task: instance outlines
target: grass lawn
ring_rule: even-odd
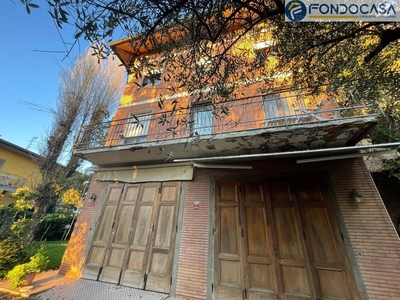
[[[68,241],[45,241],[38,244],[34,243],[28,250],[29,255],[33,255],[36,253],[38,245],[43,244],[45,249],[44,250],[44,256],[48,256],[49,262],[48,266],[47,266],[46,270],[50,270],[59,268],[64,252],[65,252]]]

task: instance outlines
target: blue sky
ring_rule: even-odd
[[[33,141],[28,149],[37,153],[38,142],[44,139],[46,130],[50,128],[52,119],[51,115],[35,110],[22,102],[30,102],[41,106],[54,107],[58,92],[58,77],[62,68],[66,68],[74,56],[80,52],[84,53],[88,45],[84,42],[74,49],[69,57],[65,58],[66,53],[53,53],[36,51],[66,51],[65,47],[50,16],[47,11],[47,6],[43,0],[38,0],[34,2],[41,6],[38,10],[34,8],[29,16],[24,7],[18,0],[13,0],[15,4],[8,0],[2,0],[0,7],[0,38],[1,42],[0,55],[0,103],[1,107],[0,126],[0,138],[25,148]],[[72,27],[66,27],[61,33],[66,42],[72,42],[74,30]]]

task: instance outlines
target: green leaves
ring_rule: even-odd
[[[23,5],[24,3],[26,10],[29,15],[31,12],[30,8],[39,8],[39,5],[32,3],[32,1],[30,0],[20,0]]]
[[[52,9],[53,10],[49,9],[48,11],[51,16],[56,23],[59,28],[63,28],[62,27],[63,24],[68,23],[68,16],[70,15],[68,11],[66,10],[72,5],[72,1],[51,0],[47,0],[47,2]]]

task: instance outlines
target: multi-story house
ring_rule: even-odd
[[[287,88],[257,92],[259,88],[257,81],[243,88],[240,98],[224,103],[230,113],[224,118],[214,115],[214,102],[200,100],[193,103],[185,91],[164,96],[164,106],[158,106],[158,95],[169,85],[164,80],[162,67],[144,75],[139,90],[131,73],[113,121],[83,127],[75,143],[74,152],[98,166],[59,272],[168,294],[189,299],[395,299],[400,293],[397,280],[400,270],[400,242],[373,182],[363,162],[361,150],[391,148],[399,144],[364,146],[356,145],[377,122],[380,113],[377,105],[370,105],[355,88],[325,92],[315,97],[305,91]],[[130,39],[112,42],[111,46],[129,72],[135,53]],[[253,45],[255,55],[270,45],[266,40]],[[151,59],[161,53],[144,49],[140,54]],[[183,103],[186,108],[170,113],[176,102]],[[175,126],[178,120],[186,120],[185,126]]]
[[[13,193],[19,188],[23,186],[27,186],[32,188],[39,184],[41,179],[39,168],[36,160],[40,157],[37,154],[2,139],[0,139],[0,188],[4,196],[0,201],[0,205],[6,206],[15,203],[15,199],[10,196]]]

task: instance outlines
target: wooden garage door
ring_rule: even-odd
[[[360,299],[332,208],[324,183],[315,179],[306,180],[279,180],[264,182],[260,180],[248,181],[221,181],[216,184],[216,210],[214,234],[215,249],[214,257],[213,299],[294,299]]]
[[[110,186],[105,203],[86,263],[83,270],[83,278],[98,280],[166,293],[170,290],[173,256],[180,189],[180,182],[166,182],[164,183],[122,184]]]

